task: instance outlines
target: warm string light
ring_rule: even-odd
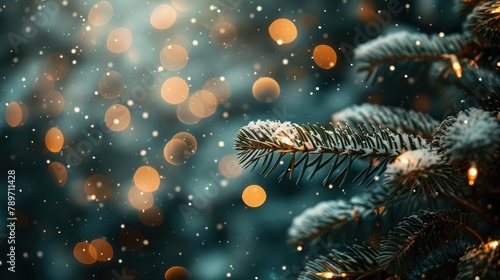
[[[499,241],[497,240],[493,240],[495,241],[491,241],[486,244],[486,246],[493,250],[497,248],[499,244]]]
[[[316,273],[316,275],[322,277],[326,279],[332,279],[334,277],[334,273],[332,272],[318,272],[320,273]]]
[[[478,175],[478,170],[475,165],[476,164],[472,164],[468,170],[467,173],[468,181],[470,186],[474,185],[475,183],[475,181]]]

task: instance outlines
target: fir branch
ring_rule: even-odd
[[[465,185],[465,179],[464,175],[456,170],[440,155],[435,151],[430,151],[426,149],[421,149],[406,152],[397,157],[396,160],[388,165],[384,174],[384,185],[390,186],[389,198],[393,199],[398,198],[407,198],[413,196],[435,197],[442,195],[453,197],[457,194],[462,192],[461,188]]]
[[[406,110],[402,108],[383,106],[366,103],[358,106],[352,106],[332,115],[332,122],[335,123],[339,122],[354,125],[358,123],[364,123],[372,125],[376,127],[383,127],[394,131],[398,131],[409,134],[418,135],[425,139],[431,138],[439,122],[428,115],[411,110]]]
[[[445,211],[431,212],[422,210],[402,220],[394,229],[390,231],[387,238],[381,242],[381,251],[377,258],[379,265],[388,272],[402,276],[406,276],[431,252],[445,245],[452,240],[473,237],[480,242],[484,241],[479,234],[476,223],[467,215],[459,211]]]
[[[434,78],[445,85],[442,90],[446,99],[452,100],[457,103],[464,99],[464,93],[475,98],[477,102],[475,106],[480,107],[488,111],[496,112],[500,111],[500,96],[497,94],[500,93],[500,78],[498,74],[485,68],[467,64],[463,68],[463,78],[457,78],[453,75],[435,75]],[[448,73],[452,70],[441,69],[431,72],[434,73]],[[451,68],[448,64],[441,67],[444,68]]]
[[[430,62],[439,61],[448,61],[456,67],[461,67],[453,61],[467,48],[469,41],[460,34],[455,34],[442,37],[437,35],[415,34],[404,31],[377,38],[359,46],[356,48],[354,57],[358,64],[358,72],[367,71],[369,76],[387,76],[396,69],[390,69],[389,64],[399,64],[404,63],[408,64],[409,61],[426,61]]]
[[[484,243],[470,248],[462,257],[458,265],[459,272],[457,278],[458,279],[484,279],[491,280],[500,278],[500,259],[499,240],[493,240],[485,244]]]
[[[336,279],[381,279],[385,274],[378,266],[376,259],[379,252],[379,250],[364,244],[359,246],[355,244],[351,247],[347,247],[347,252],[342,252],[333,248],[331,255],[329,256],[321,256],[317,259],[310,261],[306,264],[305,269],[300,275],[298,279],[301,280],[313,280]]]
[[[454,279],[458,273],[458,269],[457,265],[460,259],[463,255],[467,247],[472,244],[466,240],[455,240],[448,245],[430,253],[412,272],[409,276],[409,280],[419,280],[426,279],[433,280]]]
[[[296,124],[268,121],[252,122],[239,130],[234,143],[234,149],[239,150],[238,157],[245,168],[257,164],[262,158],[263,173],[267,176],[280,165],[285,154],[290,154],[290,159],[285,170],[279,177],[280,182],[288,173],[290,178],[302,164],[297,183],[301,180],[307,169],[313,169],[308,178],[312,178],[319,169],[329,166],[328,174],[323,181],[323,185],[336,183],[340,180],[339,186],[345,181],[354,160],[361,158],[369,159],[366,167],[354,180],[362,184],[369,178],[373,178],[381,172],[387,163],[406,150],[412,150],[426,147],[427,143],[420,136],[414,136],[379,128],[372,128],[374,132],[370,133],[365,129],[359,127],[356,131],[349,126],[343,127],[331,125],[332,131],[327,130],[319,124],[309,124],[300,126]],[[330,179],[339,167],[344,167],[331,182]],[[274,152],[278,152],[278,159],[273,158]],[[301,154],[300,158],[296,157]]]
[[[355,196],[351,197],[349,201],[341,199],[337,200],[325,201],[319,203],[313,207],[307,209],[293,219],[292,224],[288,230],[289,242],[294,245],[301,245],[329,230],[334,227],[338,227],[350,221],[361,222],[363,218],[373,213],[386,202],[387,198],[388,188],[381,185],[378,185],[371,188],[367,191]]]
[[[455,117],[449,117],[442,122],[437,129],[435,138],[432,145],[438,147],[438,152],[443,154],[449,159],[452,164],[459,164],[467,165],[473,162],[482,162],[485,166],[496,165],[500,152],[500,121],[489,112],[474,107],[462,112]]]
[[[500,44],[500,1],[488,1],[483,5],[474,9],[473,11],[469,16],[465,24],[465,30],[471,33],[474,37],[480,43],[482,47],[498,47]]]

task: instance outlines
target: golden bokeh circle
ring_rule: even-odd
[[[210,36],[213,42],[217,45],[225,47],[231,46],[236,40],[238,36],[238,34],[236,28],[231,24],[227,22],[218,22],[211,28],[210,32]]]
[[[128,193],[128,198],[130,205],[138,210],[144,210],[149,208],[153,206],[154,201],[154,197],[152,192],[147,192],[140,190],[137,186],[133,185],[130,189]]]
[[[267,196],[265,191],[261,186],[257,185],[251,185],[247,187],[243,191],[242,195],[242,199],[244,203],[248,206],[253,208],[260,207],[265,201]]]
[[[337,57],[336,53],[333,48],[327,45],[319,45],[314,48],[313,55],[313,59],[317,66],[321,68],[326,70],[330,69],[334,67],[337,61]]]
[[[165,145],[164,150],[164,157],[167,161],[168,162],[173,165],[180,165],[184,164],[189,157],[191,153],[192,153],[190,148],[188,146],[183,140],[179,139],[172,139]]]
[[[40,102],[41,109],[44,114],[50,117],[55,117],[61,114],[64,108],[64,104],[65,104],[63,95],[58,91],[53,90],[44,100]]]
[[[185,124],[192,125],[197,123],[202,119],[192,113],[189,107],[189,100],[185,100],[185,101],[179,104],[178,105],[176,113],[177,117],[181,122]]]
[[[83,264],[89,265],[95,263],[97,259],[97,253],[95,249],[92,245],[87,242],[79,242],[74,246],[73,253],[73,254],[77,261],[78,261]]]
[[[108,261],[112,260],[113,256],[113,249],[111,245],[106,240],[102,239],[94,239],[89,245],[93,246],[96,252],[96,257],[97,261]]]
[[[170,104],[179,104],[186,100],[188,96],[189,92],[189,86],[187,82],[183,79],[179,77],[171,77],[164,82],[161,88],[161,95],[164,101]]]
[[[180,45],[176,44],[170,44],[163,48],[160,54],[160,61],[162,66],[166,69],[170,71],[176,71],[180,70],[186,66],[188,61],[188,53],[186,49]]]
[[[155,28],[161,30],[167,29],[172,26],[175,22],[177,17],[177,13],[175,9],[171,6],[167,4],[161,4],[155,8],[151,14],[150,19],[150,24]]]
[[[45,142],[47,149],[51,152],[55,153],[59,152],[62,148],[64,144],[64,137],[62,133],[58,128],[54,127],[50,129],[49,130],[45,136]]]
[[[88,16],[88,20],[92,25],[97,26],[102,26],[107,24],[113,15],[113,7],[111,3],[107,1],[101,1],[96,3],[95,3],[89,11]]]
[[[106,45],[109,51],[113,53],[120,53],[124,52],[129,49],[132,43],[133,39],[132,34],[129,29],[124,27],[120,27],[120,28],[113,29],[109,34],[107,39],[107,43]]]
[[[23,114],[22,108],[21,108],[20,104],[14,101],[10,102],[6,109],[5,114],[5,119],[8,125],[12,127],[16,127],[20,125],[22,120]]]
[[[272,102],[278,98],[280,94],[280,87],[278,83],[273,79],[269,77],[262,77],[255,81],[253,85],[252,90],[253,95],[258,102],[268,103]]]
[[[211,115],[216,111],[217,105],[217,100],[215,96],[211,92],[204,90],[199,90],[192,95],[189,99],[189,108],[192,113],[196,116],[201,118],[205,118]]]
[[[171,267],[166,271],[164,276],[165,278],[165,280],[188,280],[189,278],[189,271],[183,267],[179,266],[174,266],[172,267]]]
[[[189,149],[188,153],[188,157],[192,156],[196,151],[197,149],[197,142],[195,138],[191,133],[187,132],[180,132],[178,133],[171,138],[174,139],[179,139],[185,142]]]
[[[138,189],[145,192],[151,192],[155,191],[159,188],[160,184],[160,178],[159,174],[156,170],[156,169],[150,166],[142,166],[138,168],[134,174],[133,180]]]
[[[273,21],[270,26],[268,30],[271,37],[278,45],[287,44],[292,42],[296,39],[297,35],[297,29],[294,23],[288,19],[282,18]]]
[[[122,75],[118,72],[114,71],[110,71],[102,75],[100,81],[98,87],[100,95],[107,99],[114,99],[120,96],[124,88],[124,80]]]
[[[129,111],[128,108],[123,105],[119,104],[115,104],[110,107],[106,112],[105,117],[105,123],[107,127],[111,130],[116,131],[121,131],[125,129],[129,126],[131,120],[131,116]]]
[[[67,181],[68,175],[66,168],[61,163],[57,162],[53,162],[49,165],[48,170],[48,172],[50,175],[52,179],[57,186],[64,186]]]

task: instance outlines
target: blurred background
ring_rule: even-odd
[[[452,1],[355,0],[273,1],[212,0],[124,1],[17,0],[0,2],[0,23],[2,27],[0,93],[1,105],[0,138],[2,175],[0,226],[0,274],[2,279],[171,279],[182,268],[165,275],[171,267],[179,266],[188,271],[193,279],[295,279],[308,256],[313,258],[319,248],[297,248],[287,244],[286,231],[294,217],[320,201],[355,194],[356,188],[321,187],[321,177],[296,183],[294,178],[278,182],[279,171],[266,177],[239,167],[232,145],[237,131],[251,121],[269,120],[328,124],[331,114],[348,106],[367,102],[411,108],[429,113],[438,119],[445,104],[425,81],[403,72],[398,79],[372,86],[364,80],[364,73],[356,73],[352,62],[353,50],[357,45],[387,33],[405,30],[416,32],[449,34],[460,30],[461,21],[452,9]],[[8,272],[7,179],[7,170],[15,170],[16,273]]]

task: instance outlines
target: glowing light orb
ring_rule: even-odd
[[[50,174],[52,179],[57,186],[64,186],[67,180],[68,175],[67,172],[66,168],[61,163],[57,162],[53,162],[49,165],[48,169],[48,173]]]
[[[111,130],[116,131],[121,131],[125,129],[129,126],[131,118],[130,112],[129,112],[128,108],[123,105],[119,104],[115,104],[110,107],[106,112],[105,117],[105,123],[107,127]]]
[[[167,4],[161,4],[154,9],[150,17],[150,22],[153,27],[160,30],[168,29],[170,27],[175,23],[177,17],[177,13],[175,9],[171,6]]]
[[[330,69],[334,67],[337,61],[337,56],[335,51],[330,46],[326,45],[319,45],[314,48],[313,55],[313,59],[317,66],[323,69]]]
[[[106,45],[109,51],[113,53],[120,53],[124,52],[129,49],[133,41],[132,34],[127,28],[123,27],[119,28],[117,28],[112,30],[109,34],[107,39],[107,43]]]
[[[97,253],[95,249],[92,245],[87,242],[78,242],[75,246],[73,250],[73,254],[77,261],[78,261],[83,264],[89,265],[95,263],[97,259]]]
[[[189,86],[185,80],[179,77],[171,77],[164,82],[161,88],[161,95],[164,101],[170,104],[179,104],[186,100],[189,93]]]
[[[264,189],[261,186],[257,185],[251,185],[247,187],[243,190],[242,196],[243,202],[248,206],[254,208],[259,207],[265,202],[266,198],[266,193]]]
[[[61,131],[57,128],[53,127],[46,134],[45,138],[45,142],[47,149],[51,152],[55,153],[59,152],[62,148],[64,143],[64,137]]]
[[[102,239],[94,239],[89,245],[93,246],[96,252],[96,257],[97,261],[108,261],[112,260],[113,256],[113,249],[112,247],[106,240]]]
[[[137,170],[134,175],[133,179],[135,184],[137,188],[145,192],[151,192],[155,191],[159,188],[160,184],[160,177],[158,172],[153,167],[149,166],[142,166],[137,169]]]
[[[297,30],[295,24],[290,20],[283,18],[281,18],[276,20],[270,25],[268,30],[271,37],[276,43],[280,45],[283,44],[287,44],[292,42],[296,39],[297,35]]]
[[[268,103],[272,102],[278,98],[280,94],[280,88],[278,83],[273,79],[269,77],[263,77],[254,82],[252,89],[252,92],[255,99],[263,103]]]
[[[88,20],[92,25],[97,26],[102,26],[107,24],[111,18],[113,14],[113,8],[112,4],[107,1],[100,1],[93,5],[88,14]]]
[[[236,40],[238,35],[236,28],[231,24],[227,22],[218,22],[211,28],[210,32],[210,36],[215,44],[224,47],[228,47],[232,45]]]
[[[124,81],[123,76],[119,73],[115,71],[111,71],[102,75],[101,79],[100,79],[98,87],[100,95],[107,99],[114,99],[120,96],[124,88]]]
[[[5,113],[5,119],[8,125],[12,127],[16,127],[20,125],[22,120],[22,116],[23,114],[22,109],[19,103],[12,101],[7,107]]]
[[[170,267],[165,273],[165,280],[188,280],[189,278],[189,271],[183,267],[179,266],[172,266],[174,267]]]

